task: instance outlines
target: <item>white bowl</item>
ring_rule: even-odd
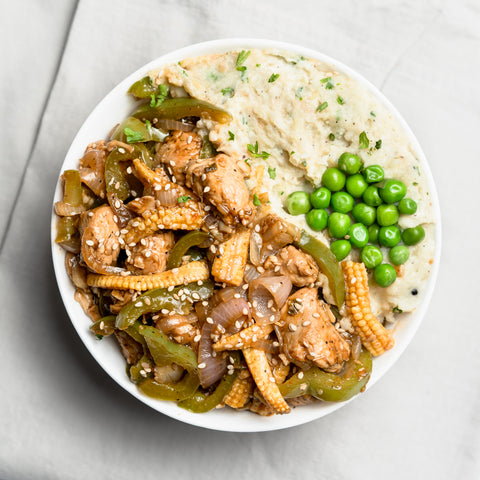
[[[240,49],[258,48],[263,49],[273,48],[297,53],[306,57],[325,62],[354,79],[365,87],[386,106],[406,132],[428,178],[428,184],[434,208],[436,244],[433,269],[421,304],[414,313],[405,316],[395,330],[395,347],[378,358],[374,358],[372,375],[366,389],[371,388],[394,364],[406,348],[421,323],[430,302],[438,272],[441,246],[441,234],[439,201],[430,168],[417,140],[401,115],[376,87],[352,69],[334,59],[314,50],[286,43],[260,39],[240,39],[216,40],[189,46],[164,55],[142,67],[122,81],[100,102],[82,125],[67,154],[60,173],[67,169],[78,168],[78,159],[82,157],[86,145],[101,138],[106,138],[112,127],[124,118],[133,110],[135,102],[126,92],[131,84],[162,64],[175,63],[185,58]],[[155,400],[141,394],[125,374],[125,362],[113,339],[107,338],[99,342],[89,330],[90,321],[74,298],[74,288],[67,275],[64,265],[64,252],[55,242],[57,218],[52,213],[51,230],[53,263],[60,292],[69,316],[83,343],[101,366],[116,382],[138,399],[161,413],[189,424],[216,430],[245,432],[268,431],[299,425],[322,417],[342,407],[347,402],[339,403],[320,402],[294,409],[289,415],[264,417],[247,412],[222,409],[203,414],[195,414],[177,407],[175,403]],[[57,184],[54,201],[61,200],[60,179]]]

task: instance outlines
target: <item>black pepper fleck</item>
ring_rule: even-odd
[[[411,294],[413,295],[417,295],[418,294],[418,290],[415,288],[411,290]]]

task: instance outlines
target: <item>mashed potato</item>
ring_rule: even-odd
[[[404,228],[423,224],[427,237],[419,244],[410,248],[410,258],[400,270],[397,280],[389,288],[381,288],[371,282],[372,309],[376,315],[389,321],[394,320],[393,312],[411,312],[420,304],[425,284],[432,268],[435,241],[434,237],[433,210],[425,175],[406,134],[392,115],[365,87],[327,64],[284,52],[260,50],[252,50],[239,55],[238,51],[223,54],[191,58],[150,73],[157,83],[166,81],[179,88],[171,93],[179,96],[186,92],[192,96],[221,106],[232,114],[234,120],[228,124],[219,124],[206,120],[198,124],[209,133],[210,139],[222,153],[242,157],[253,166],[264,165],[263,188],[268,191],[271,204],[276,213],[327,243],[332,241],[326,232],[314,232],[308,226],[303,215],[291,216],[284,209],[285,200],[289,193],[300,189],[310,191],[319,186],[323,172],[328,166],[336,166],[339,156],[346,151],[358,154],[363,160],[365,165],[378,164],[384,168],[386,177],[399,179],[407,185],[409,197],[418,203],[417,214],[401,216],[399,224]],[[369,141],[368,148],[360,148],[359,137],[364,131]],[[348,258],[358,260],[358,250],[353,251]],[[258,143],[257,153],[250,147]]]

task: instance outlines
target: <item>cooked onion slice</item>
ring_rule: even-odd
[[[292,283],[288,276],[262,276],[250,282],[249,293],[249,300],[252,306],[252,315],[258,324],[265,324],[272,323],[278,320],[280,316],[280,310],[285,303],[292,289]]]
[[[195,127],[195,125],[187,123],[184,123],[176,120],[170,119],[160,119],[156,122],[156,126],[166,130],[180,130],[185,132],[189,132],[193,130]]]

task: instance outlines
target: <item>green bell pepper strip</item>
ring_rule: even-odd
[[[221,403],[231,390],[234,383],[239,373],[242,366],[239,352],[232,351],[229,356],[233,358],[234,369],[232,374],[226,374],[211,394],[207,395],[199,391],[189,398],[178,403],[180,407],[188,410],[194,413],[204,413],[211,410]]]
[[[82,184],[81,183],[80,175],[78,170],[67,170],[61,175],[65,182],[64,193],[64,198],[63,200],[65,203],[75,207],[79,207],[83,206]]]
[[[336,305],[339,307],[343,306],[345,295],[345,288],[344,277],[340,265],[332,251],[323,243],[304,231],[303,230],[299,241],[295,241],[294,245],[301,249],[312,256],[319,266],[322,272],[327,276],[330,288]]]
[[[328,373],[322,370],[317,367],[313,367],[308,370],[303,372],[303,376],[300,380],[297,373],[279,386],[280,391],[285,398],[292,398],[308,394],[323,400],[337,402],[345,401],[358,394],[365,386],[370,378],[372,367],[372,358],[369,352],[363,349],[357,362],[352,359],[348,360],[341,374]]]
[[[167,263],[167,270],[179,267],[181,264],[183,257],[191,247],[197,246],[202,244],[211,238],[209,234],[205,232],[199,231],[193,231],[188,233],[181,238],[177,241],[169,255]]]
[[[199,156],[200,159],[212,158],[216,156],[217,155],[217,151],[215,147],[211,141],[209,139],[208,135],[204,135],[202,139],[202,147]]]
[[[148,378],[153,376],[153,371],[146,372],[144,364],[147,363],[151,365],[151,360],[148,356],[144,354],[138,362],[132,365],[127,365],[127,374],[132,382],[136,384],[139,384],[143,382]],[[141,374],[142,370],[144,373],[143,375]]]
[[[147,166],[151,167],[152,158],[147,148],[141,144],[133,145],[133,152],[128,152],[125,148],[119,147],[115,148],[108,156],[105,163],[105,175],[106,189],[107,193],[115,193],[122,202],[127,199],[130,195],[131,188],[129,183],[120,164],[120,162],[130,161],[137,158],[144,162]]]
[[[153,94],[157,93],[157,86],[153,82],[150,76],[146,76],[136,82],[132,84],[127,93],[132,95],[138,99],[142,99],[149,98]]]
[[[139,133],[142,139],[138,142],[146,142],[151,141],[162,142],[168,136],[168,132],[164,132],[163,130],[156,128],[150,125],[148,126],[143,122],[137,118],[133,117],[129,117],[117,126],[111,137],[112,140],[116,140],[127,143],[127,136],[124,131],[127,128]]]
[[[200,385],[198,374],[198,366],[196,354],[189,348],[185,346],[169,340],[165,334],[154,327],[139,325],[139,333],[144,337],[150,353],[156,365],[162,366],[174,363],[181,366],[188,372],[182,380],[173,384],[167,383],[159,383],[154,380],[150,379],[143,382],[139,385],[139,389],[145,394],[151,397],[166,400],[170,400],[179,401],[184,400],[192,396]]]
[[[207,300],[213,293],[213,282],[206,280],[200,285],[196,282],[176,287],[170,291],[164,288],[153,289],[144,293],[123,307],[117,316],[116,323],[116,328],[124,330],[131,326],[143,314],[155,312],[165,309],[184,315],[188,313],[191,309],[192,303],[199,301]],[[184,301],[179,299],[178,293],[181,289],[187,297]],[[148,305],[143,301],[146,297],[149,299]],[[197,294],[195,299],[192,298],[193,292]]]
[[[74,253],[80,253],[80,238],[77,227],[78,223],[78,216],[66,216],[60,218],[57,224],[57,234],[55,242],[67,251]]]
[[[182,118],[193,116],[215,121],[222,123],[228,123],[232,120],[232,116],[228,112],[217,106],[202,100],[186,97],[175,98],[167,99],[161,103],[158,107],[152,107],[148,104],[141,105],[133,114],[134,117],[145,120],[153,121],[153,119],[173,119],[178,120]]]
[[[95,335],[105,336],[109,336],[113,334],[115,330],[115,319],[116,319],[115,315],[109,315],[103,317],[92,324],[89,328]],[[103,323],[102,328],[99,326]]]

